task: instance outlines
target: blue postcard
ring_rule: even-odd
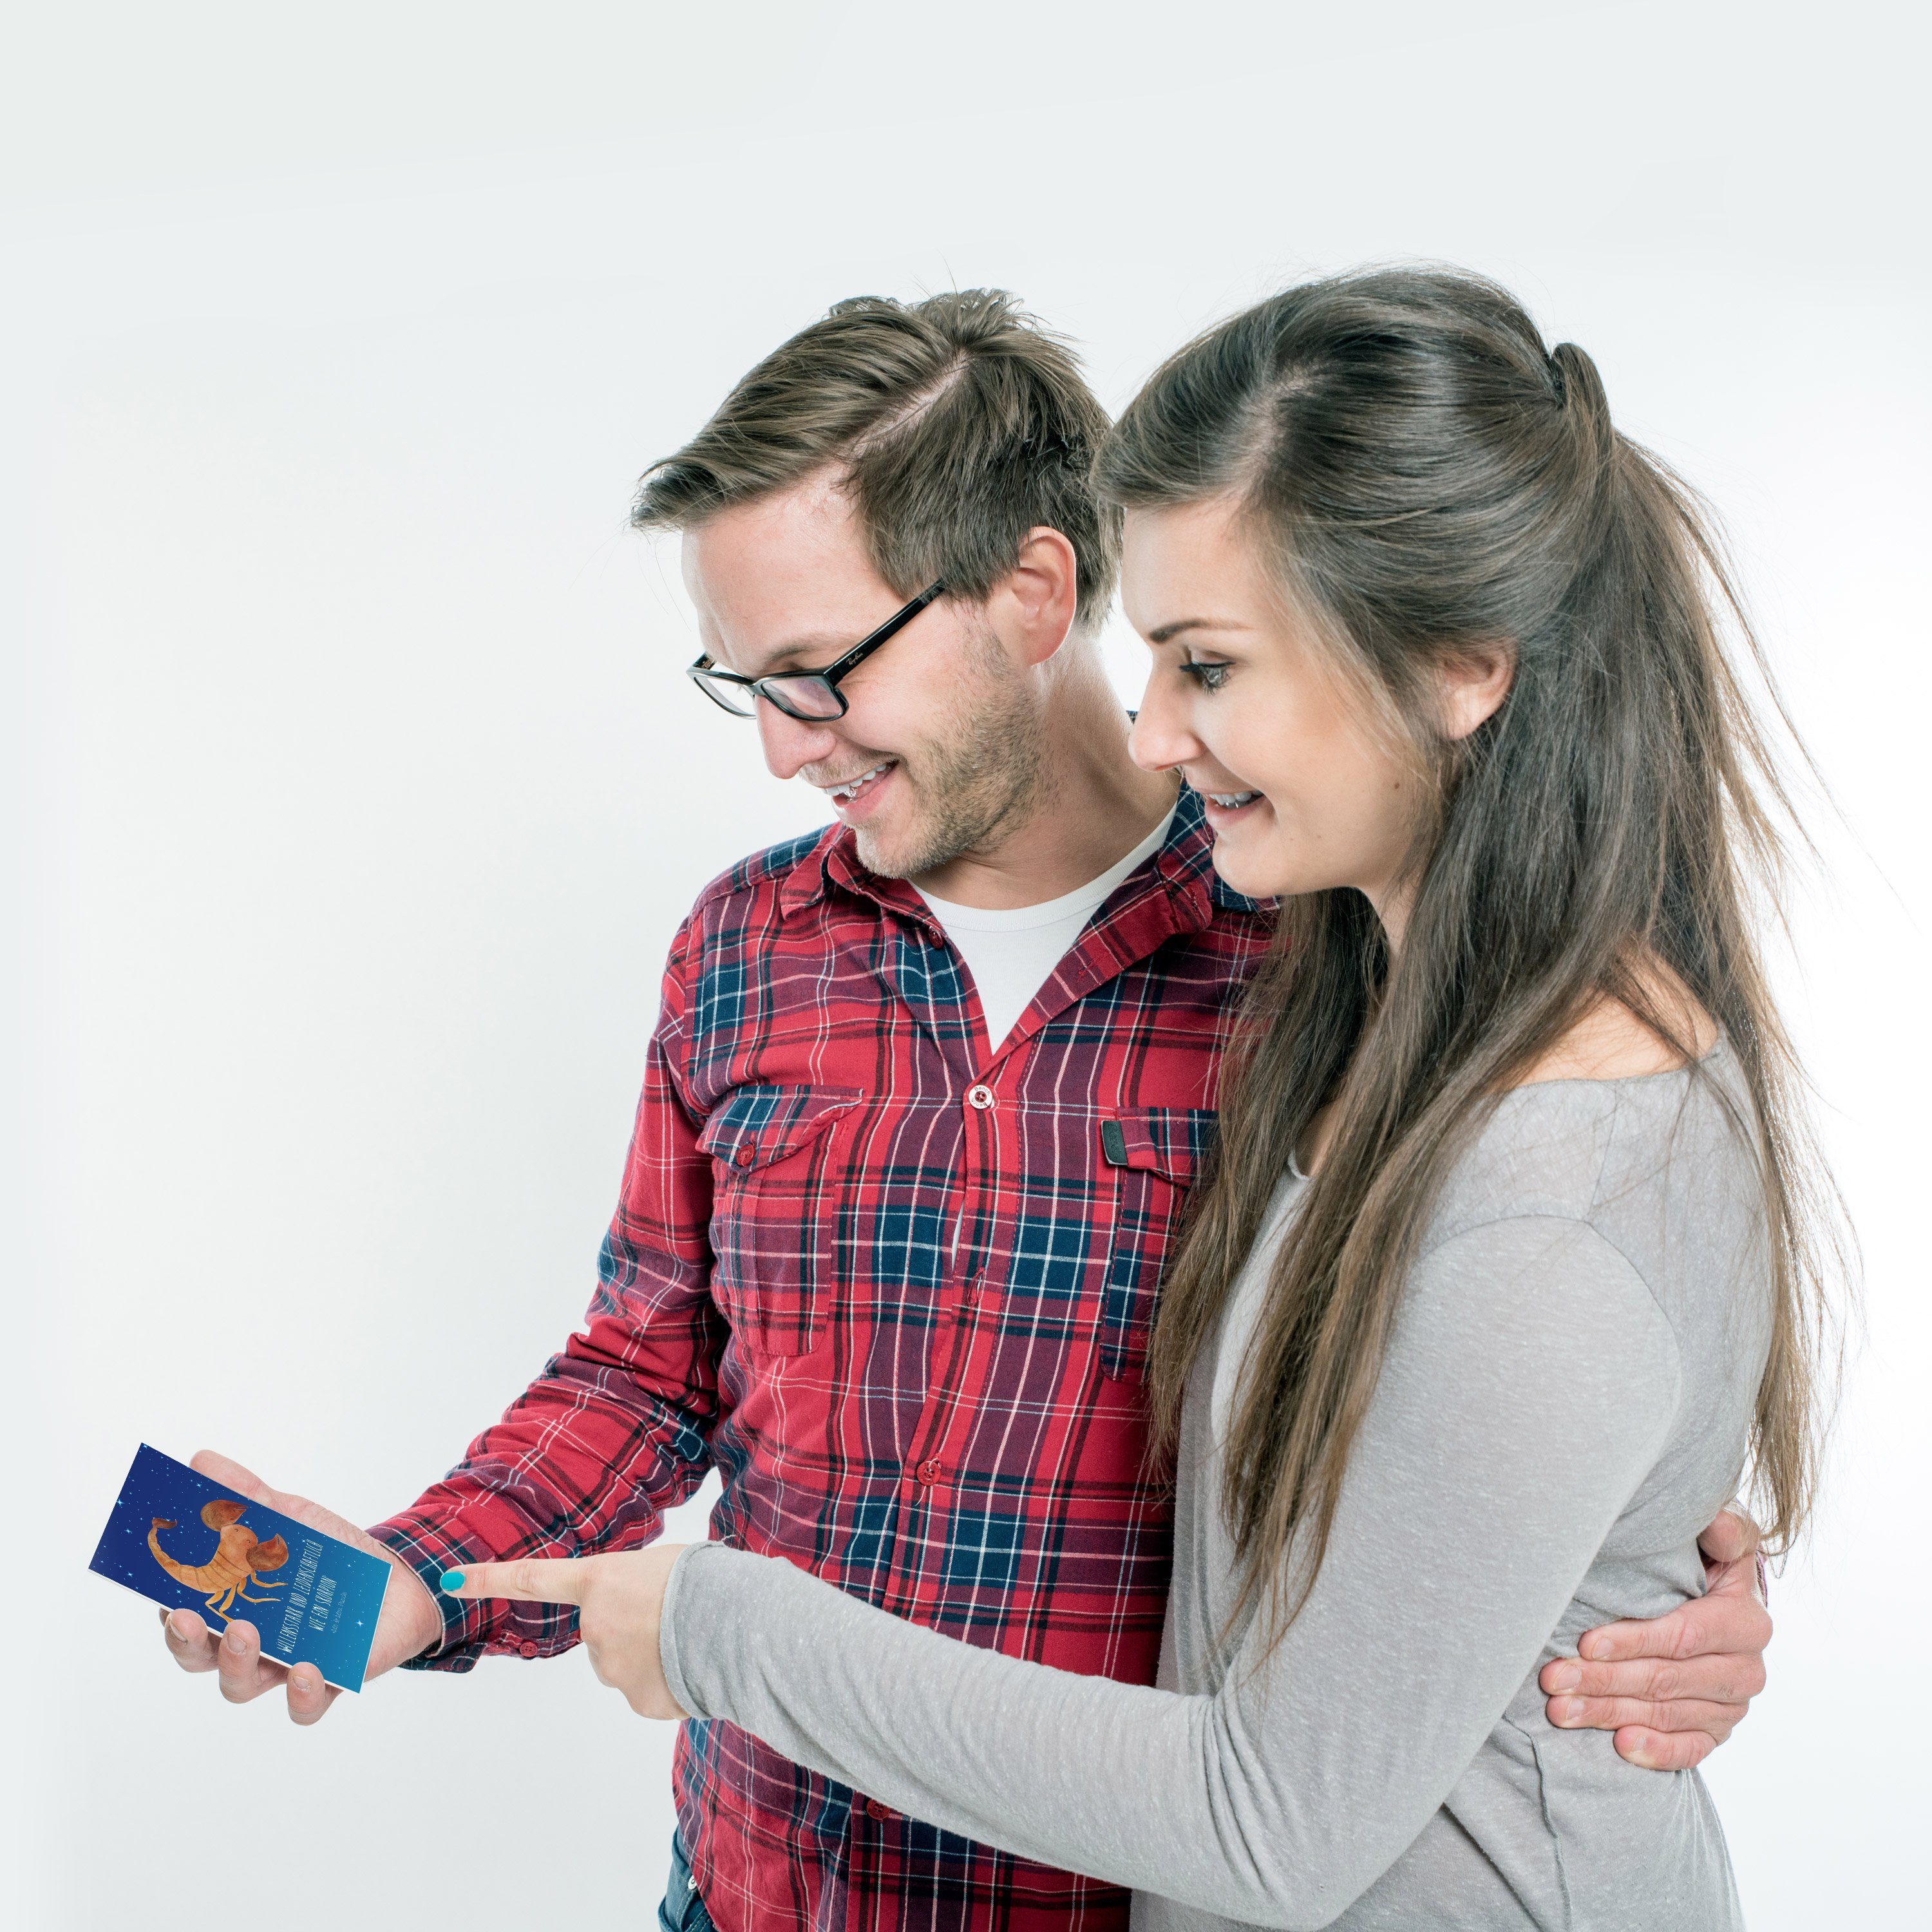
[[[263,1656],[282,1664],[313,1664],[328,1684],[359,1691],[390,1573],[388,1563],[236,1493],[145,1444],[140,1448],[89,1567],[95,1573],[167,1608],[191,1608],[218,1630],[232,1618],[251,1622],[260,1634]]]

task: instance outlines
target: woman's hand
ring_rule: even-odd
[[[442,1588],[453,1596],[577,1606],[580,1636],[598,1681],[621,1692],[635,1712],[647,1718],[679,1720],[688,1715],[672,1698],[662,1666],[658,1640],[662,1608],[671,1569],[684,1544],[658,1544],[643,1550],[573,1559],[528,1559],[474,1564],[443,1574]]]

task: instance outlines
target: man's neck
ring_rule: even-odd
[[[1128,752],[1128,719],[1096,663],[1093,676],[1072,679],[1054,694],[1048,710],[1043,760],[1047,779],[1023,818],[1004,827],[985,848],[972,850],[910,881],[936,898],[983,910],[1006,910],[1041,904],[1072,892],[1105,873],[1144,839],[1172,808],[1178,792],[1171,775],[1147,772],[1134,764]]]

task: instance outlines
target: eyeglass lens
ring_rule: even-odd
[[[779,676],[765,680],[763,688],[779,706],[796,718],[808,721],[829,720],[843,716],[844,706],[832,686],[821,676],[806,674],[795,676]]]
[[[758,688],[787,714],[806,722],[833,719],[842,715],[844,710],[835,691],[821,676],[808,674],[781,675],[761,680]],[[698,670],[693,676],[707,694],[722,708],[739,716],[755,716],[755,693],[749,686],[715,678]]]

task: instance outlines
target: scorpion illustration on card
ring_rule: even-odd
[[[264,1591],[286,1587],[286,1582],[263,1582],[262,1575],[285,1566],[290,1554],[285,1539],[279,1534],[265,1543],[239,1520],[248,1506],[242,1502],[220,1498],[207,1504],[200,1513],[202,1523],[218,1533],[218,1546],[212,1560],[194,1567],[180,1562],[160,1546],[159,1532],[178,1526],[172,1520],[154,1517],[146,1546],[163,1570],[182,1586],[203,1594],[208,1610],[225,1622],[236,1600],[272,1604],[277,1599],[250,1594],[243,1586],[252,1580]]]

